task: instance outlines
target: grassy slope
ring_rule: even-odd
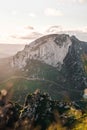
[[[12,77],[7,80],[6,82],[6,80],[0,84],[0,90],[4,88],[8,90],[10,95],[9,98],[20,103],[23,103],[25,98],[26,94],[33,92],[37,89],[39,88],[40,89],[44,92],[48,92],[51,96],[53,99],[70,100],[76,98],[78,98],[78,94],[79,95],[82,93],[79,91],[74,91],[73,89],[69,89],[69,86],[63,87],[64,81],[65,80],[60,71],[59,71],[55,68],[51,66],[45,64],[37,61],[30,61],[27,65],[22,72],[18,72],[14,74],[17,76],[19,76],[19,78],[13,76],[13,79]],[[28,80],[27,77],[29,77],[34,80]],[[62,83],[60,82],[62,79]],[[73,95],[74,92],[74,97]],[[26,78],[23,78],[24,77]]]
[[[60,99],[62,98],[62,94],[63,94],[61,90],[62,89],[58,87],[52,83],[50,83],[46,81],[29,81],[25,79],[11,79],[13,80],[9,80],[2,84],[0,84],[0,89],[5,89],[9,91],[9,95],[11,95],[10,98],[11,99],[20,103],[23,103],[26,95],[29,93],[34,92],[37,88],[42,90],[44,92],[49,92],[49,93],[51,96],[52,97],[55,99]]]

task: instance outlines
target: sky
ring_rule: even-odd
[[[45,35],[53,33],[66,33],[71,35],[75,35],[81,40],[87,41],[87,0],[0,0],[0,43],[19,44],[27,44],[36,39],[44,35]]]

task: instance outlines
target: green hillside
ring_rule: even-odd
[[[1,84],[0,83],[0,87],[1,91],[3,89],[7,89],[5,90],[9,91],[9,96],[11,93],[11,97],[10,97],[11,99],[20,103],[24,103],[24,100],[27,94],[35,91],[37,88],[42,90],[44,92],[49,92],[49,93],[54,99],[58,99],[62,98],[62,92],[61,88],[58,87],[53,83],[49,81],[40,80],[42,81],[34,80],[32,81],[31,79],[29,82],[29,80],[21,78],[22,79],[18,78],[19,79],[14,78],[16,79],[11,79]],[[54,91],[53,89],[54,87]]]
[[[68,91],[65,91],[55,84],[54,83],[54,82],[42,80],[29,80],[21,78],[15,78],[11,79],[7,81],[3,82],[5,83],[0,84],[0,90],[5,89],[9,92],[8,99],[10,99],[19,103],[22,104],[24,103],[24,100],[27,94],[33,92],[37,89],[39,89],[44,92],[48,92],[51,96],[54,99],[63,100],[67,100],[67,101],[71,100],[71,98],[73,95],[72,90],[70,91],[66,90]],[[73,91],[75,96],[73,97],[75,98],[77,97],[78,99],[78,94],[82,93],[78,91]]]
[[[53,99],[64,100],[70,100],[81,99],[83,94],[83,92],[82,91],[70,88],[69,84],[66,83],[67,82],[66,79],[62,73],[59,69],[51,66],[44,63],[38,62],[40,61],[30,60],[27,65],[22,71],[17,71],[16,69],[15,73],[11,74],[11,75],[7,73],[8,74],[6,78],[0,82],[0,90],[5,89],[11,93],[8,94],[12,96],[9,96],[9,100],[11,98],[13,100],[18,102],[19,103],[23,104],[24,102],[25,97],[30,91],[30,93],[36,91],[34,90],[39,89],[44,92],[48,92],[51,96]],[[74,97],[73,95],[74,92]],[[64,85],[66,84],[66,86]]]

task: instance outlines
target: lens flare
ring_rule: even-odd
[[[83,98],[86,99],[87,99],[87,88],[85,89],[84,90]]]
[[[1,91],[2,96],[6,96],[7,94],[7,90],[3,89]]]

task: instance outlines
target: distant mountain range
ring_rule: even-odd
[[[4,58],[12,56],[16,54],[16,53],[24,48],[24,45],[22,44],[0,44],[0,58]]]
[[[1,86],[7,89],[7,84],[12,84],[11,88],[13,92],[13,94],[12,98],[16,101],[19,96],[19,102],[21,102],[23,98],[28,92],[32,92],[36,89],[39,88],[43,91],[49,92],[52,98],[56,99],[69,100],[78,100],[83,98],[83,92],[85,88],[86,90],[87,84],[87,43],[79,40],[74,36],[70,37],[69,35],[63,34],[57,35],[59,34],[50,34],[52,35],[47,35],[40,38],[36,40],[30,44],[25,46],[25,48],[21,51],[17,52],[17,54],[10,58],[0,61],[0,71],[2,75],[0,77],[1,82],[2,80]],[[14,93],[17,93],[15,97]],[[2,69],[3,70],[5,71],[3,73]]]

